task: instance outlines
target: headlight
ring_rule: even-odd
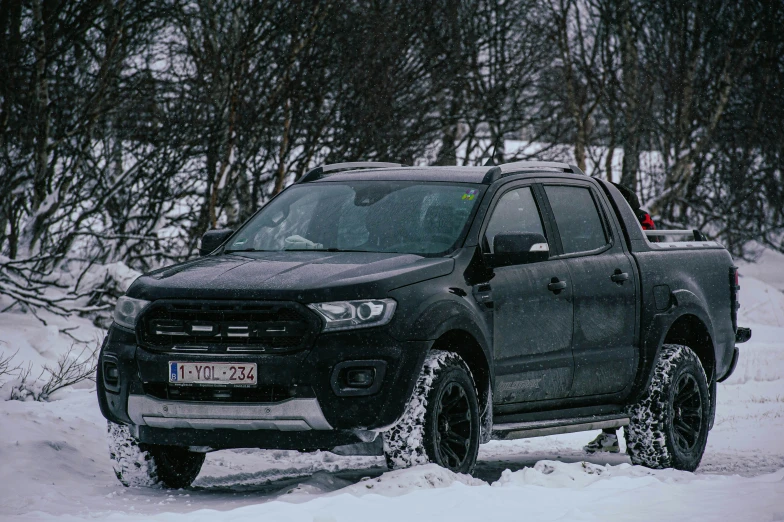
[[[131,329],[135,329],[137,319],[142,311],[151,301],[141,300],[123,296],[118,299],[114,312],[114,321],[119,325]]]
[[[396,303],[393,299],[378,299],[374,300],[341,301],[311,304],[307,305],[325,320],[323,331],[334,331],[379,326],[389,323],[395,311]]]

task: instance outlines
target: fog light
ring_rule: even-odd
[[[118,365],[113,361],[104,361],[103,366],[103,382],[106,389],[112,392],[118,392],[120,387],[120,374]]]
[[[356,388],[367,388],[373,385],[375,374],[375,368],[352,368],[347,370],[346,375],[346,382],[349,387]]]
[[[337,363],[332,371],[330,382],[332,389],[338,397],[350,397],[369,396],[378,392],[384,382],[387,364],[385,360],[351,360]]]

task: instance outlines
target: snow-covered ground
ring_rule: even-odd
[[[670,470],[657,471],[631,466],[625,454],[587,457],[580,449],[596,433],[581,433],[535,439],[489,443],[481,448],[479,464],[473,477],[457,475],[432,465],[387,473],[380,457],[344,457],[327,452],[301,453],[289,451],[223,451],[209,454],[200,476],[189,490],[123,488],[114,477],[108,459],[104,425],[91,384],[57,392],[50,402],[0,401],[0,520],[210,520],[330,521],[509,520],[766,520],[784,520],[784,293],[762,281],[784,273],[784,262],[776,257],[750,274],[741,277],[741,324],[754,328],[753,340],[742,346],[740,364],[731,379],[720,385],[717,417],[701,467],[695,474]],[[0,313],[0,352],[40,366],[54,361],[74,340],[57,329],[76,325],[69,335],[87,341],[102,334],[86,320],[48,317],[51,326],[45,327],[29,314]]]

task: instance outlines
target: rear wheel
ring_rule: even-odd
[[[199,474],[206,454],[193,452],[181,447],[139,444],[131,434],[128,426],[108,422],[110,456],[116,476],[124,486],[149,487],[159,485],[176,489],[188,487]]]
[[[693,472],[698,466],[704,453],[711,421],[711,400],[705,372],[697,356],[690,348],[680,345],[664,345],[661,350],[648,391],[638,403],[629,409],[630,423],[625,429],[627,451],[633,463],[653,468],[674,468]]]
[[[456,472],[467,473],[473,471],[476,461],[480,439],[480,415],[475,385],[469,369],[463,360],[454,353],[433,350],[427,357],[411,398],[401,419],[394,427],[383,435],[384,451],[390,469],[405,468],[420,464],[434,463]]]

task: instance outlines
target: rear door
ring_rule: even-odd
[[[559,258],[568,266],[573,288],[574,304],[574,332],[572,348],[575,366],[571,396],[578,396],[609,394],[623,390],[633,379],[636,366],[637,351],[634,346],[636,319],[636,280],[633,263],[623,248],[621,237],[611,226],[607,218],[608,211],[594,187],[588,182],[571,181],[544,183],[543,188],[548,206],[555,223],[555,234],[561,246]]]
[[[493,301],[494,333],[494,354],[496,373],[494,388],[494,401],[498,404],[566,397],[570,393],[573,373],[573,360],[571,350],[573,317],[572,290],[568,282],[568,269],[564,261],[550,260],[543,262],[496,268],[491,282]],[[503,187],[494,198],[494,205],[482,233],[483,251],[492,252],[494,238],[498,233],[529,232],[540,233],[549,239],[552,234],[545,226],[531,185],[523,183]],[[564,289],[549,290],[547,285],[561,280],[565,285]]]

